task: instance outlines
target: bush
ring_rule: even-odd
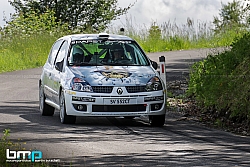
[[[30,13],[26,18],[22,14],[14,16],[12,21],[8,22],[7,26],[3,28],[1,32],[0,53],[0,72],[19,70],[37,67],[42,66],[45,62],[50,49],[55,40],[64,35],[68,33],[67,25],[61,25],[59,21],[59,23],[55,22],[55,19],[53,15],[54,11],[48,11],[41,15],[37,15],[34,11],[30,11]]]
[[[208,111],[213,112],[216,116],[220,117],[226,117],[230,120],[237,122],[247,121],[247,123],[250,123],[250,79],[250,33],[246,33],[241,37],[235,40],[235,42],[231,45],[231,49],[223,52],[216,55],[210,55],[204,60],[200,62],[195,63],[192,67],[189,84],[188,95],[193,95],[199,103],[204,109],[204,111]]]
[[[2,38],[5,39],[10,39],[14,36],[18,36],[17,35],[21,37],[26,38],[32,35],[40,33],[41,34],[45,32],[48,32],[52,34],[64,33],[68,29],[68,25],[66,24],[62,25],[61,22],[56,22],[56,18],[54,16],[54,12],[49,10],[42,14],[37,14],[35,11],[31,10],[25,15],[24,16],[21,12],[19,15],[13,15],[13,17],[11,21],[7,22],[7,26],[5,26],[1,34]]]

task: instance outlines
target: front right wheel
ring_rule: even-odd
[[[76,120],[76,116],[67,115],[66,110],[65,103],[65,99],[63,90],[62,89],[60,96],[60,122],[63,124],[74,124]]]
[[[150,125],[156,127],[160,127],[164,125],[165,123],[165,114],[163,115],[150,115],[149,117],[149,121]]]
[[[55,111],[54,107],[53,107],[49,105],[45,102],[45,98],[46,98],[44,94],[44,90],[41,84],[39,86],[39,109],[42,116],[53,116],[54,114],[54,109]]]

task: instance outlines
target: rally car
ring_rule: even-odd
[[[163,126],[165,122],[166,104],[166,95],[165,86],[157,71],[157,63],[149,59],[136,41],[126,36],[101,33],[99,34],[81,34],[64,36],[56,41],[52,47],[47,60],[43,68],[39,83],[39,101],[40,111],[43,116],[52,116],[56,110],[60,112],[60,122],[66,124],[72,124],[76,122],[76,116],[109,116],[131,118],[142,116],[148,116],[149,122],[152,126]]]

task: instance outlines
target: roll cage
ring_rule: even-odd
[[[96,39],[98,40],[76,40],[71,42],[69,55],[68,56],[68,66],[89,66],[94,65],[99,66],[106,65],[110,65],[117,66],[115,65],[136,66],[146,66],[150,65],[148,58],[146,56],[142,50],[139,46],[135,41],[127,40],[102,40]],[[122,59],[118,61],[114,61],[114,56],[113,52],[118,49],[122,51],[123,55]],[[75,61],[75,57],[79,57],[82,61]]]

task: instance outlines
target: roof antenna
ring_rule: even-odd
[[[118,34],[123,35],[124,35],[125,28],[124,30],[124,28],[120,28],[120,33]]]

